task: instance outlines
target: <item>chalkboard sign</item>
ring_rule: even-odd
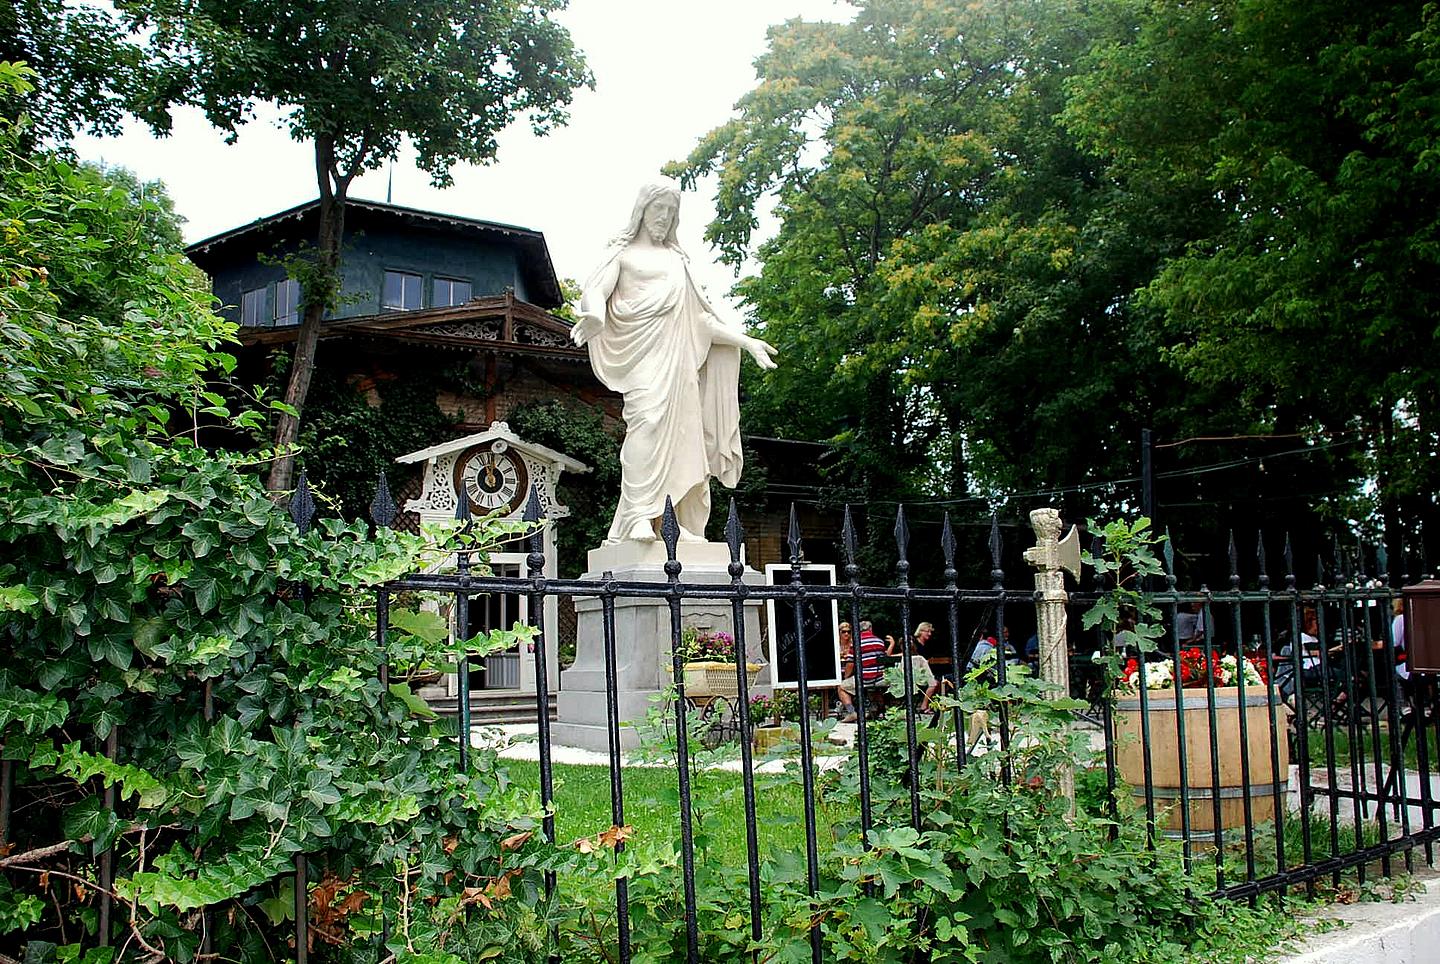
[[[838,600],[832,599],[806,598],[801,605],[806,656],[807,682],[810,687],[835,686],[840,682],[839,615]],[[782,689],[793,689],[798,687],[798,639],[796,606],[792,600],[767,600],[770,657],[774,687]],[[801,567],[800,578],[805,585],[830,586],[835,585],[836,569],[834,565],[808,564]],[[793,566],[784,564],[770,564],[765,567],[766,584],[771,585],[791,585],[794,573]]]

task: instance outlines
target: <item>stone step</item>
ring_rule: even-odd
[[[522,694],[517,691],[502,691],[491,693],[482,691],[471,694],[471,721],[476,724],[536,723],[536,698],[530,694]],[[431,709],[442,715],[453,716],[458,714],[459,704],[455,696],[428,700]],[[556,719],[556,694],[550,693],[548,703],[548,715],[551,722]]]

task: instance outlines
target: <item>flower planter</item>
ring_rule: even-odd
[[[790,724],[776,726],[758,726],[754,728],[753,746],[756,752],[764,753],[770,751],[787,740],[792,741],[799,740],[799,730],[797,726]]]
[[[737,697],[739,692],[735,663],[701,661],[684,663],[684,684],[686,696],[692,698],[717,697]],[[748,681],[752,686],[761,668],[760,664],[746,663]]]
[[[1265,686],[1246,687],[1243,707],[1238,687],[1218,687],[1214,690],[1216,739],[1219,759],[1218,771],[1212,767],[1210,705],[1205,687],[1147,692],[1151,765],[1151,785],[1156,807],[1157,825],[1178,836],[1183,830],[1179,728],[1177,724],[1177,692],[1183,715],[1186,784],[1189,802],[1189,822],[1192,839],[1215,833],[1217,797],[1221,829],[1243,827],[1247,795],[1254,825],[1275,820],[1288,786],[1289,759],[1285,717],[1278,696],[1271,708]],[[1144,806],[1145,778],[1141,700],[1137,694],[1119,697],[1115,703],[1116,761],[1121,777],[1134,788],[1133,796]],[[1247,782],[1242,755],[1241,716],[1245,719],[1249,767]]]

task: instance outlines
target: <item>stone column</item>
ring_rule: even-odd
[[[1037,632],[1039,647],[1039,675],[1060,698],[1069,696],[1069,677],[1066,609],[1068,598],[1064,583],[1065,571],[1078,579],[1080,572],[1078,533],[1073,526],[1064,540],[1060,540],[1061,520],[1058,509],[1042,508],[1030,512],[1030,521],[1038,543],[1025,551],[1024,557],[1035,569]],[[1059,774],[1063,794],[1074,804],[1074,774],[1068,769]]]

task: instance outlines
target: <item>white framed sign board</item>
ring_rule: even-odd
[[[807,682],[810,687],[838,686],[840,679],[839,607],[837,599],[806,598],[801,605],[806,655]],[[769,638],[769,657],[773,675],[773,686],[778,689],[798,689],[798,632],[796,608],[792,600],[766,600]],[[800,571],[801,582],[807,585],[835,586],[836,566],[828,564],[804,564]],[[765,568],[766,585],[791,585],[794,574],[794,567],[787,564],[768,564]]]

